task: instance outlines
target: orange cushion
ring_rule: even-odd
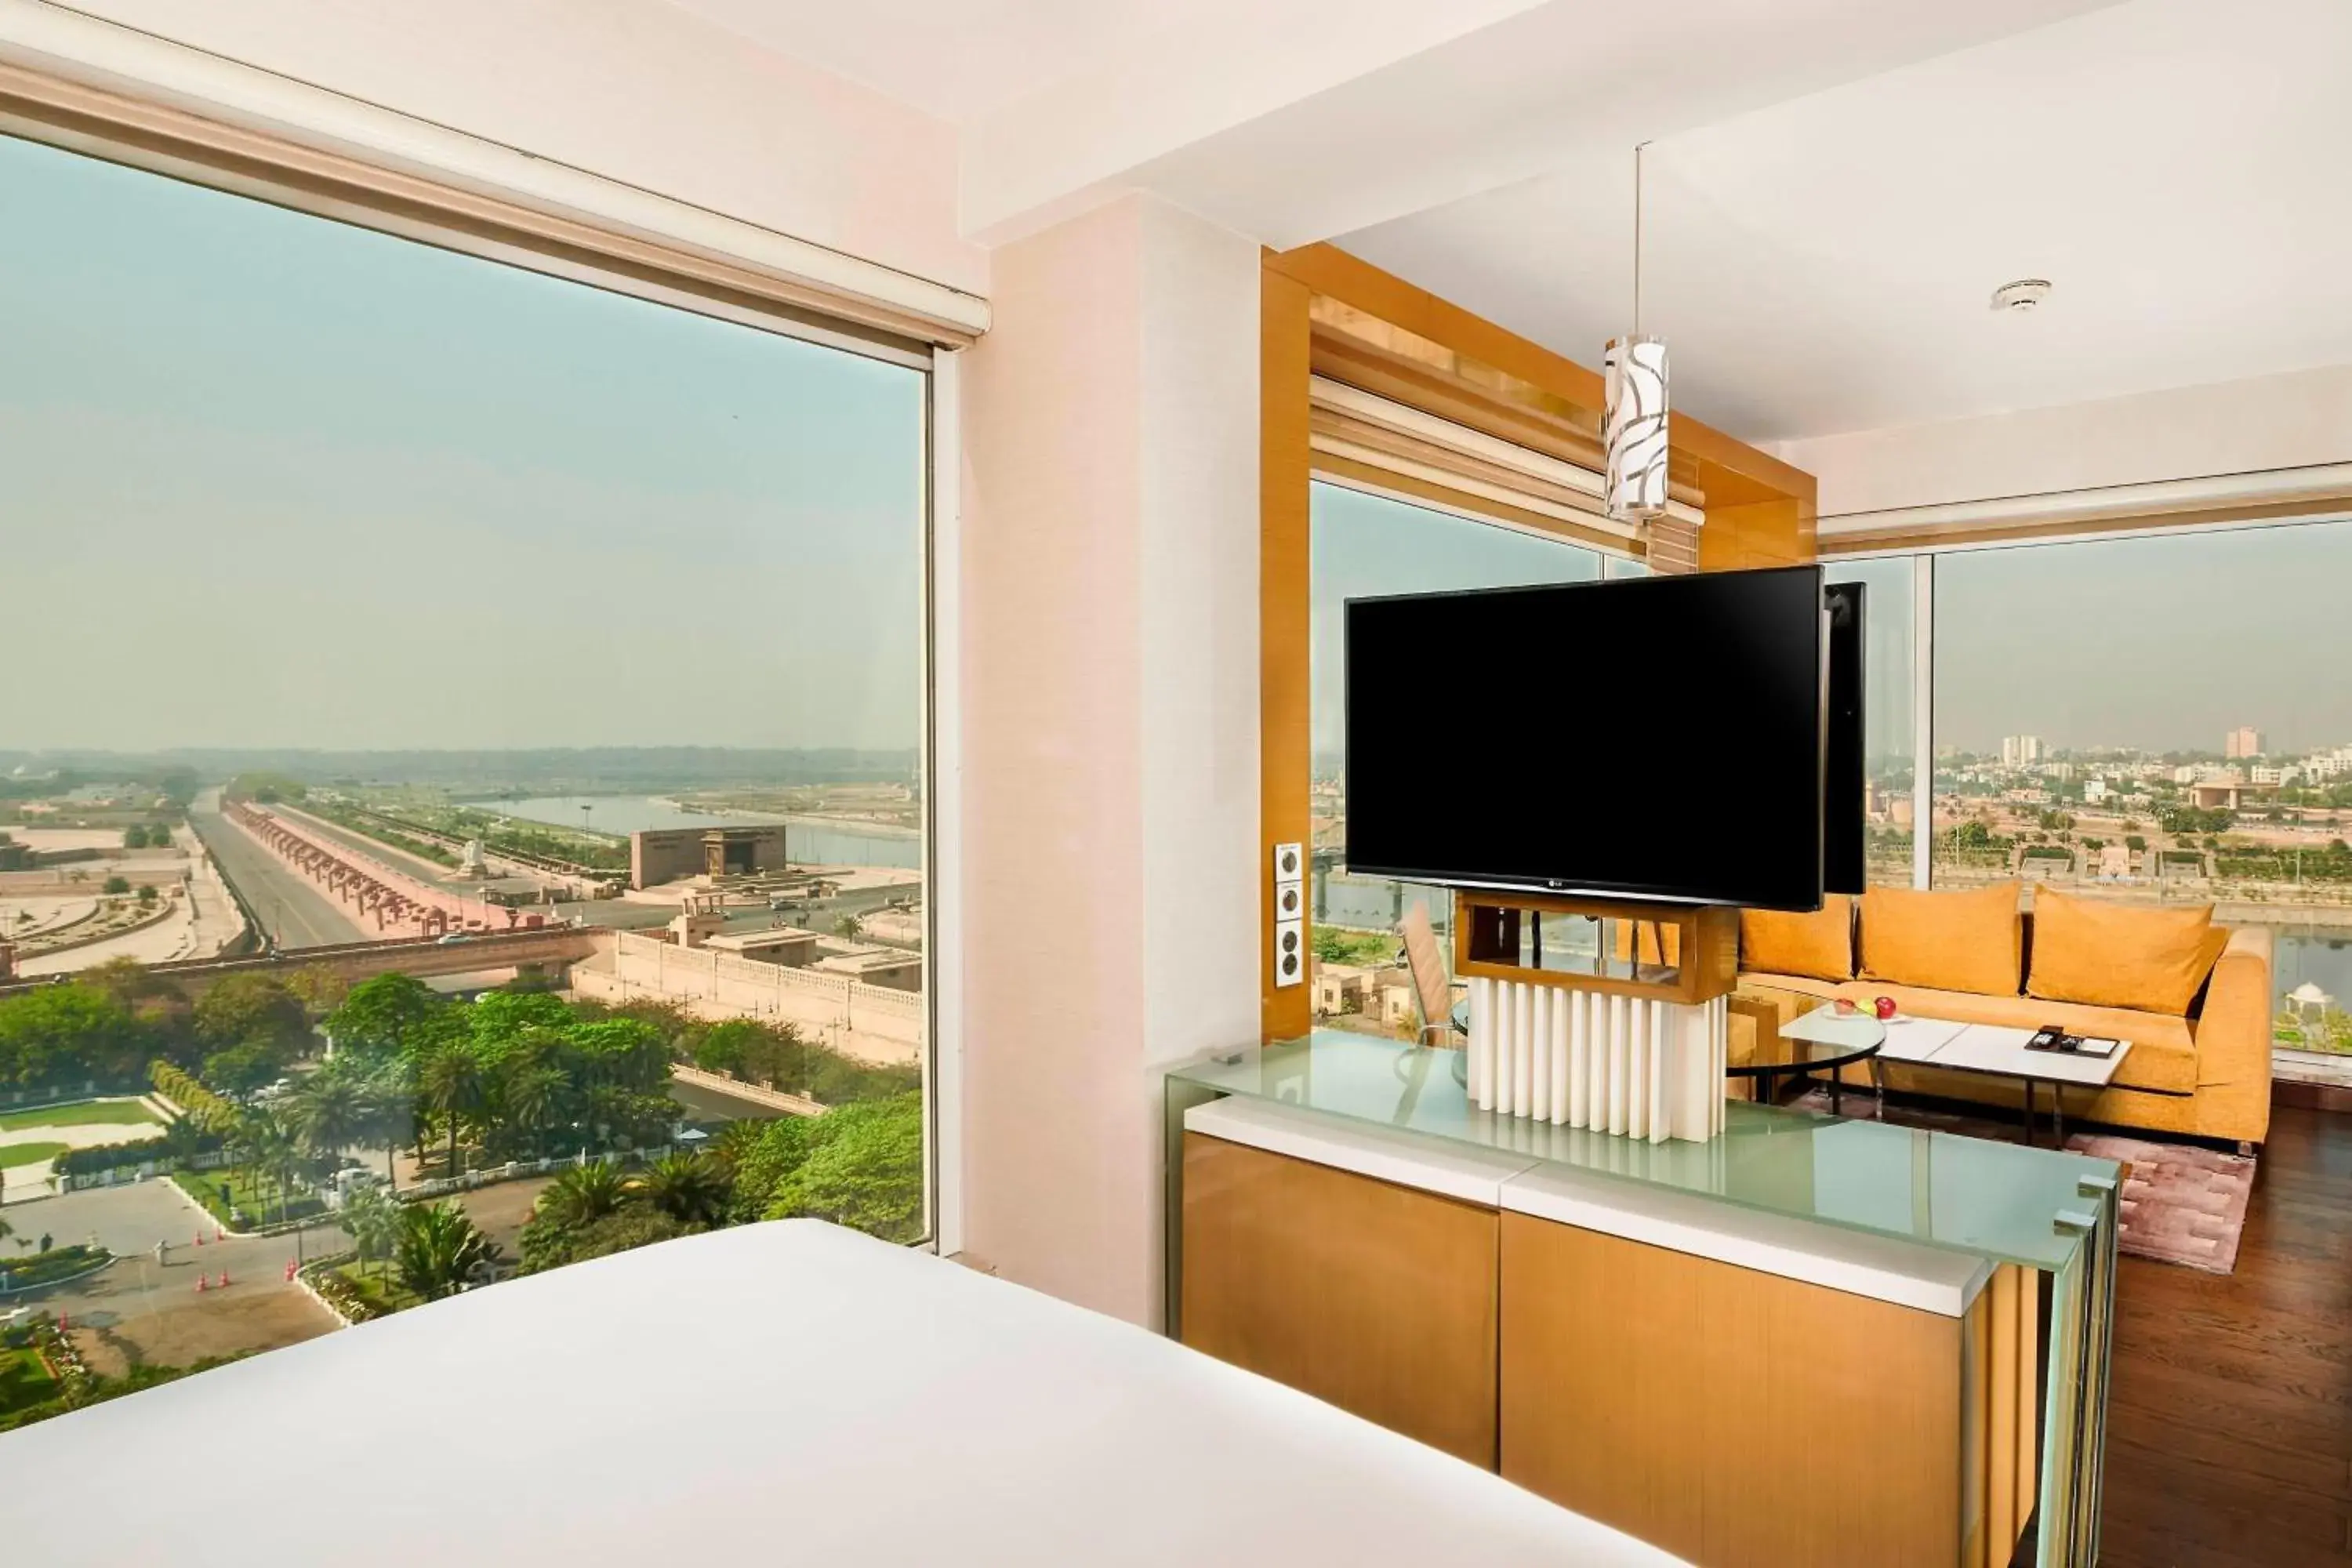
[[[1740,967],[1747,971],[1836,980],[1849,979],[1853,974],[1853,900],[1847,894],[1827,894],[1822,910],[1810,914],[1747,910],[1740,911]]]
[[[2036,890],[2034,909],[2034,939],[2027,990],[2034,998],[2184,1016],[2220,952],[2212,942],[2211,904],[2153,909],[2063,895],[2044,886]]]
[[[2019,994],[2022,967],[2019,883],[2012,880],[1969,891],[1925,891],[1874,888],[1861,900],[1859,956],[1861,977],[1941,990],[2011,995]]]

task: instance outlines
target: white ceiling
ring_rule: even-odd
[[[1648,153],[1646,326],[1670,340],[1678,405],[1753,439],[1820,435],[2054,405],[2352,361],[2352,6],[2342,0],[2137,0],[1661,139]],[[1345,247],[1589,363],[1630,312],[1630,158],[1585,156],[1547,174],[1341,237]],[[2030,316],[1995,315],[1987,301],[1996,285],[2028,275],[2053,280],[2051,302]]]
[[[1150,36],[1232,9],[1232,0],[1150,0],[1125,5],[1117,0],[667,0],[672,5],[769,48],[803,58],[944,120],[961,123],[1030,95]]]
[[[1590,364],[1630,313],[1630,147],[1651,140],[1646,326],[1670,339],[1678,406],[1754,440],[1796,437],[2039,406],[2352,360],[2352,0],[1659,0],[1605,8],[1582,0],[662,0],[753,41],[860,81],[961,128],[963,232],[997,244],[1113,190],[1141,186],[1278,248],[1325,238]],[[1996,317],[1986,305],[1995,285],[2030,274],[2055,280],[2053,301],[2032,317]]]

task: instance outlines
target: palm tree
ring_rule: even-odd
[[[534,1217],[562,1227],[578,1226],[614,1213],[626,1195],[620,1174],[614,1166],[600,1162],[567,1170],[540,1194],[534,1210]]]
[[[485,1081],[480,1062],[467,1040],[453,1039],[442,1043],[422,1062],[417,1074],[417,1095],[419,1103],[446,1122],[448,1142],[447,1173],[453,1178],[459,1173],[458,1149],[460,1132],[465,1120],[479,1110],[484,1099]]]
[[[725,1215],[731,1194],[731,1184],[721,1163],[692,1153],[671,1153],[652,1163],[630,1185],[652,1207],[683,1225],[709,1226],[719,1223]]]
[[[240,1160],[257,1179],[267,1179],[277,1188],[278,1218],[284,1219],[290,1186],[305,1163],[301,1143],[285,1119],[270,1111],[255,1110],[242,1117],[231,1142]]]
[[[437,1204],[409,1204],[402,1210],[398,1235],[394,1245],[394,1262],[404,1286],[427,1302],[451,1296],[498,1262],[501,1252],[476,1226],[455,1200]]]
[[[514,1068],[501,1075],[498,1095],[505,1128],[520,1136],[526,1146],[537,1152],[541,1147],[541,1134],[554,1125],[570,1081],[563,1072],[553,1066],[533,1063]]]
[[[343,1073],[328,1068],[312,1073],[289,1099],[287,1112],[290,1124],[312,1153],[339,1160],[343,1151],[359,1142],[365,1130],[367,1110],[363,1087]]]
[[[395,1153],[416,1126],[413,1095],[397,1067],[389,1067],[368,1077],[362,1089],[361,1123],[354,1141],[365,1146],[380,1145],[384,1149],[386,1184],[396,1192]]]
[[[345,1202],[342,1212],[342,1226],[352,1236],[362,1265],[372,1261],[381,1262],[391,1258],[402,1229],[402,1205],[384,1189],[369,1187],[353,1192]]]

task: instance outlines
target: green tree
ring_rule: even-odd
[[[341,1214],[343,1226],[352,1236],[362,1267],[372,1262],[381,1265],[391,1258],[401,1231],[403,1206],[385,1188],[367,1187],[353,1192],[344,1204]]]
[[[152,1052],[153,1036],[127,1008],[98,989],[80,984],[42,986],[0,998],[0,1081],[26,1089],[93,1078],[119,1081],[135,1079]]]
[[[293,1131],[310,1152],[335,1162],[367,1131],[368,1111],[365,1085],[345,1073],[323,1070],[312,1073],[287,1098],[286,1117]]]
[[[409,1053],[413,1037],[420,1036],[442,1018],[449,1005],[417,979],[404,973],[394,973],[374,977],[352,987],[321,1023],[338,1054],[348,1049],[376,1059]]]
[[[501,1251],[481,1233],[455,1200],[436,1204],[415,1203],[404,1205],[393,1253],[394,1267],[404,1286],[425,1301],[446,1298],[496,1266]]]
[[[158,898],[157,889],[152,884],[142,883],[137,887],[136,895],[138,901],[142,905],[152,905]]]
[[[576,1228],[534,1225],[526,1227],[520,1241],[522,1271],[532,1274],[689,1234],[688,1229],[668,1215],[645,1205],[630,1204],[613,1213]]]
[[[860,917],[853,913],[844,913],[835,922],[835,932],[842,937],[854,940],[864,935],[864,925]]]
[[[285,1119],[271,1112],[256,1110],[244,1114],[228,1140],[234,1158],[252,1173],[257,1182],[266,1182],[277,1193],[277,1217],[285,1218],[292,1186],[306,1163],[300,1142]]]
[[[122,848],[136,849],[147,847],[149,840],[147,828],[143,825],[134,824],[124,830],[121,840]]]
[[[650,1206],[688,1227],[708,1227],[724,1223],[731,1196],[731,1182],[722,1163],[698,1154],[674,1152],[653,1162],[632,1184],[637,1195]]]
[[[480,1059],[470,1038],[457,1037],[439,1042],[418,1065],[415,1077],[416,1104],[442,1125],[447,1139],[447,1175],[460,1174],[459,1141],[467,1121],[483,1107],[486,1083]]]
[[[120,875],[107,877],[101,886],[101,892],[107,895],[120,895],[128,894],[131,890],[131,885],[126,878]]]
[[[871,1101],[835,1109],[817,1121],[810,1134],[812,1147],[797,1169],[780,1183],[770,1200],[766,1218],[814,1215],[899,1242],[919,1239],[923,1223],[921,1097],[909,1094],[891,1100]]]
[[[533,1222],[576,1228],[617,1211],[625,1200],[624,1180],[616,1167],[602,1161],[567,1169],[541,1193],[533,1209]]]

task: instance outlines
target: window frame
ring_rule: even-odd
[[[125,96],[0,63],[0,134],[341,224],[896,365],[921,376],[919,666],[923,674],[918,725],[919,768],[924,800],[925,1239],[913,1245],[949,1255],[962,1248],[961,694],[952,651],[961,627],[960,349],[971,337],[866,309],[688,248],[582,217],[555,217],[420,172],[331,153],[203,118],[163,102]]]

